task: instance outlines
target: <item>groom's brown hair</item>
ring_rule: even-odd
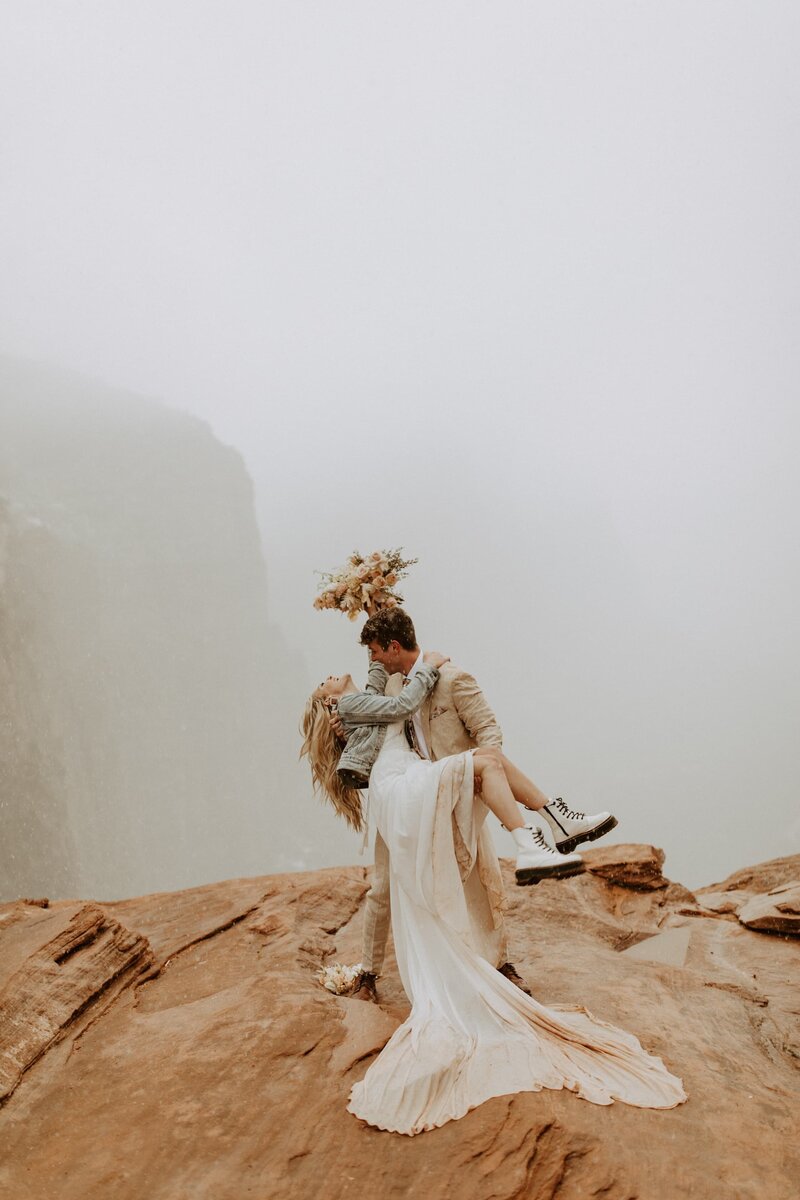
[[[417,648],[416,634],[413,623],[408,614],[398,607],[394,607],[380,611],[368,619],[361,632],[360,643],[365,646],[376,641],[383,649],[387,649],[391,641],[396,640],[404,650],[412,650]]]

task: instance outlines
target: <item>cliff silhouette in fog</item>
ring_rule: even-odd
[[[286,652],[267,617],[266,579],[249,478],[238,452],[220,443],[203,422],[146,399],[55,369],[2,358],[0,375],[0,898],[36,892],[122,896],[165,887],[174,888],[283,866],[272,844],[267,801],[287,786],[276,764],[270,678],[286,665]]]

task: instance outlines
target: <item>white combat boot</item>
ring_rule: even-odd
[[[540,816],[546,819],[554,837],[556,849],[563,854],[569,854],[580,844],[586,841],[594,841],[613,829],[618,823],[616,818],[607,811],[589,815],[569,809],[561,797],[549,801],[542,809],[538,810]]]
[[[547,842],[541,830],[537,827],[524,827],[510,831],[517,847],[516,872],[516,881],[518,885],[533,885],[546,878],[560,878],[582,873],[584,869],[582,858],[578,854],[563,855],[552,849]]]

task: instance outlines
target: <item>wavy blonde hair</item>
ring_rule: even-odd
[[[357,832],[362,832],[364,825],[360,791],[345,785],[336,771],[341,754],[341,747],[328,721],[328,711],[322,700],[312,695],[307,701],[301,722],[300,730],[304,738],[299,757],[308,756],[315,791],[320,792],[331,802],[338,815],[342,816]]]

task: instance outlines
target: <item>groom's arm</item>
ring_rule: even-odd
[[[458,671],[452,682],[452,691],[455,708],[462,723],[470,735],[479,746],[495,746],[501,749],[503,740],[502,732],[496,717],[474,677],[464,671]]]

